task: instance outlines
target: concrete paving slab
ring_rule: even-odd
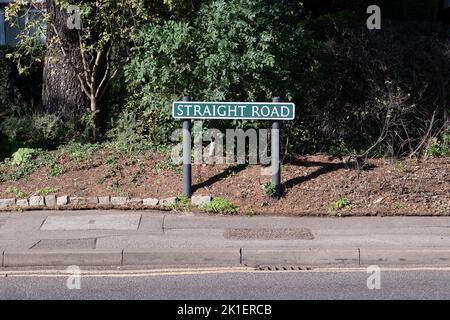
[[[197,266],[218,266],[216,265],[236,266],[240,266],[240,253],[238,249],[224,249],[205,251],[207,250],[197,250],[182,250],[141,251],[124,250],[123,255],[123,265],[140,265],[163,266],[167,267],[174,266]]]
[[[135,214],[123,214],[121,215],[82,215],[72,216],[74,215],[66,216],[50,216],[46,219],[41,228],[42,231],[63,230],[138,230],[141,215]]]
[[[438,265],[443,266],[450,266],[450,250],[440,249],[439,250],[433,249],[404,249],[400,250],[386,249],[381,250],[361,248],[360,253],[361,261],[361,265],[365,266],[374,265],[382,266],[389,265],[387,266],[406,265],[427,265],[434,266]]]
[[[343,232],[356,233],[354,232],[366,233],[379,229],[380,231],[398,228],[411,231],[419,229],[430,230],[430,228],[445,228],[450,229],[450,217],[353,217],[339,218],[293,217],[259,216],[255,217],[229,216],[216,216],[173,214],[167,214],[165,221],[165,227],[169,229],[173,228],[178,229],[195,228],[199,229],[214,228],[257,228],[270,226],[274,228],[281,228],[285,227],[290,228],[305,228],[325,230],[339,234]]]
[[[331,250],[323,249],[297,250],[292,250],[281,247],[277,250],[242,249],[242,263],[247,266],[276,265],[312,266],[337,265],[344,267],[355,267],[359,266],[359,251],[356,249]]]
[[[73,265],[82,266],[108,266],[121,265],[122,261],[122,250],[111,251],[89,250],[68,250],[40,251],[36,250],[18,251],[11,251],[5,250],[3,257],[3,267],[42,266],[69,266]]]
[[[45,220],[48,216],[46,212],[42,211],[43,212],[33,212],[33,214],[15,213],[10,215],[4,224],[0,228],[0,236],[7,234],[11,234],[15,236],[22,236],[29,232],[38,231]]]

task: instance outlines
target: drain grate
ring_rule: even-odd
[[[260,229],[238,228],[233,229],[226,229],[223,235],[226,239],[239,240],[313,240],[314,237],[310,229],[304,228],[266,228]]]
[[[310,267],[291,266],[290,266],[260,266],[256,268],[259,271],[299,271],[312,270],[312,268]]]

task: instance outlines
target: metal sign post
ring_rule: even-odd
[[[272,125],[271,136],[271,155],[272,161],[271,159],[272,169],[272,183],[275,187],[277,196],[281,196],[281,172],[280,149],[280,133],[281,121],[273,121]],[[275,96],[272,100],[273,103],[280,103],[280,98]]]
[[[183,193],[189,198],[192,194],[191,135],[191,119],[230,119],[267,120],[272,121],[271,142],[272,156],[272,182],[276,189],[277,195],[281,196],[281,173],[280,150],[280,132],[282,120],[293,120],[295,117],[295,105],[292,103],[281,103],[278,97],[272,99],[272,102],[192,102],[189,97],[183,97],[183,101],[179,102],[174,102],[172,108],[172,115],[174,119],[183,119]]]
[[[189,198],[192,194],[192,175],[191,152],[191,119],[184,119],[183,122],[183,131],[182,129],[183,135],[183,194]],[[183,102],[187,102],[191,99],[187,96],[183,97]]]

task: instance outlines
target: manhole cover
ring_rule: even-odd
[[[314,239],[312,232],[306,228],[270,228],[258,229],[239,228],[235,229],[229,229],[225,230],[224,235],[225,239],[240,240],[310,240]]]
[[[41,250],[47,250],[70,249],[95,249],[96,243],[96,238],[90,238],[86,239],[47,239],[41,240],[30,249]]]

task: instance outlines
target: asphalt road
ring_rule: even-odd
[[[107,275],[100,272],[94,276],[82,276],[79,282],[81,289],[68,289],[67,284],[68,280],[67,276],[56,276],[36,273],[31,275],[0,274],[0,299],[163,299],[180,300],[210,299],[218,300],[265,299],[273,300],[280,299],[421,299],[450,299],[450,269],[431,269],[429,270],[382,270],[380,274],[380,289],[369,290],[367,286],[368,274],[366,270],[352,271],[340,271],[330,270],[307,272],[291,272],[239,271],[225,270],[203,274],[204,271],[193,270],[169,273],[155,272],[150,274],[126,273]],[[77,278],[72,278],[70,284],[77,287]]]

